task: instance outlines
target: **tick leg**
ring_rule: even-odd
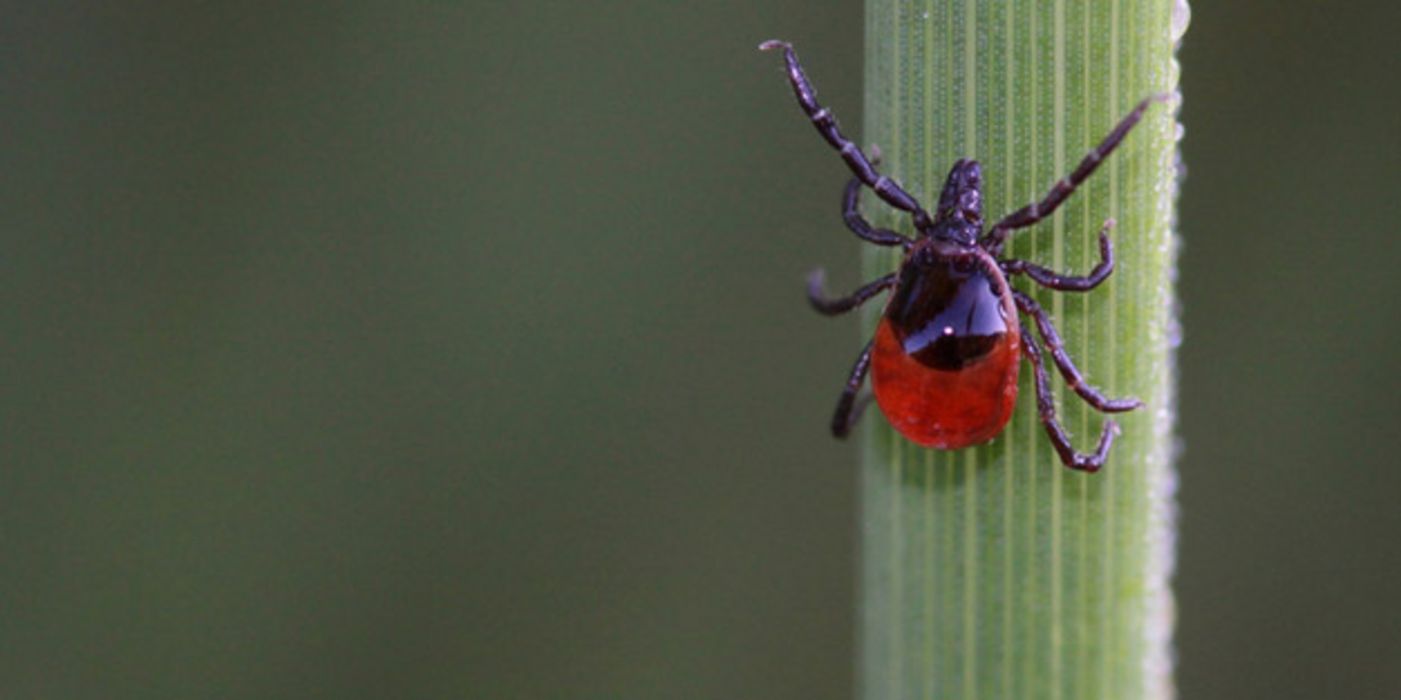
[[[995,224],[981,242],[982,247],[995,257],[999,255],[1006,238],[1013,230],[1030,226],[1049,216],[1074,192],[1076,188],[1094,172],[1102,161],[1110,155],[1134,126],[1140,121],[1144,113],[1153,102],[1165,102],[1172,96],[1167,93],[1161,93],[1144,99],[1126,116],[1122,119],[1097,147],[1091,150],[1071,173],[1054,184],[1047,194],[1041,200],[1022,207]]]
[[[813,308],[823,315],[837,315],[850,311],[886,289],[894,285],[896,280],[896,274],[892,273],[877,279],[861,287],[846,297],[828,299],[823,291],[825,272],[819,267],[808,276],[807,297]]]
[[[872,346],[874,341],[869,341],[854,363],[846,384],[840,397],[831,424],[833,436],[844,439],[861,414],[869,399],[857,400],[857,394],[869,370]]]
[[[856,145],[842,134],[831,111],[817,103],[814,89],[804,72],[790,44],[780,40],[771,40],[761,43],[759,49],[766,51],[781,48],[784,52],[785,60],[790,83],[800,105],[824,139],[838,152],[851,170],[862,183],[872,188],[878,196],[892,206],[913,215],[916,228],[922,230],[932,224],[928,214],[911,195],[890,179],[876,171],[875,167]]]
[[[896,232],[884,229],[875,229],[868,223],[859,211],[859,196],[862,183],[859,178],[853,178],[846,186],[843,199],[843,217],[847,225],[859,238],[877,245],[886,246],[899,246],[908,249],[913,243],[910,239]]]
[[[1091,455],[1085,455],[1075,452],[1065,431],[1056,419],[1053,395],[1050,390],[1048,375],[1043,363],[1040,349],[1034,338],[1028,334],[1023,336],[1022,350],[1033,365],[1035,376],[1038,412],[1040,420],[1045,428],[1055,449],[1064,465],[1072,469],[1089,472],[1097,472],[1103,465],[1118,429],[1117,425],[1112,419],[1105,421],[1095,453]]]
[[[1110,399],[1086,383],[1083,376],[1075,366],[1066,352],[1062,341],[1052,323],[1042,307],[1031,297],[1017,290],[1012,291],[1017,307],[1024,313],[1033,317],[1040,335],[1050,349],[1052,357],[1058,369],[1069,387],[1096,410],[1107,413],[1125,412],[1140,407],[1142,403],[1135,398]],[[1039,358],[1040,350],[1038,346],[1035,353]],[[1030,340],[1029,336],[1024,334],[1024,339]]]
[[[998,261],[1005,274],[1026,274],[1033,280],[1042,286],[1061,291],[1085,292],[1095,288],[1112,273],[1114,266],[1113,248],[1107,233],[1115,223],[1113,219],[1108,219],[1099,234],[1100,261],[1087,276],[1082,277],[1059,274],[1033,263],[1016,259],[1006,259]]]

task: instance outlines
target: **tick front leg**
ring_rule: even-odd
[[[1062,275],[1030,262],[1016,259],[1007,259],[998,261],[1005,274],[1025,274],[1041,286],[1060,291],[1085,292],[1095,288],[1113,272],[1114,266],[1113,248],[1107,233],[1115,224],[1113,218],[1105,221],[1099,235],[1100,261],[1086,277]]]
[[[838,438],[845,438],[849,433],[851,428],[860,417],[868,399],[857,401],[857,394],[870,368],[872,346],[874,341],[870,341],[863,349],[853,366],[845,387],[839,399],[831,424],[832,434]]]
[[[834,299],[827,299],[823,290],[825,274],[822,268],[817,268],[809,276],[807,290],[808,300],[815,310],[824,315],[838,315],[854,309],[879,293],[894,285],[896,280],[895,273],[888,274],[861,287],[848,296]]]
[[[913,243],[910,239],[896,232],[884,229],[875,229],[868,223],[859,211],[859,196],[862,185],[860,178],[853,178],[846,186],[843,198],[843,218],[847,225],[859,238],[874,244],[884,246],[899,246],[908,250]]]
[[[1014,230],[1030,226],[1049,216],[1096,170],[1100,163],[1114,151],[1134,126],[1138,124],[1148,107],[1154,102],[1167,102],[1172,96],[1167,93],[1161,93],[1144,99],[1116,125],[1100,144],[1088,153],[1071,173],[1054,184],[1042,199],[1025,206],[1000,220],[982,240],[983,247],[995,257],[999,255],[1006,238]]]
[[[1050,319],[1041,306],[1028,295],[1016,290],[1012,290],[1017,308],[1034,319],[1038,332],[1050,349],[1054,362],[1069,387],[1096,410],[1107,413],[1123,412],[1135,409],[1141,406],[1141,402],[1134,398],[1110,399],[1088,384],[1065,350],[1063,343]]]
[[[878,196],[892,206],[913,215],[916,229],[923,230],[932,224],[928,214],[912,196],[891,179],[879,173],[861,149],[841,133],[834,115],[831,111],[817,102],[814,89],[801,66],[790,43],[778,40],[768,40],[759,45],[760,50],[783,49],[790,84],[800,105],[821,135],[839,154],[860,181],[873,189]]]
[[[1034,367],[1038,414],[1041,422],[1045,428],[1055,449],[1064,465],[1072,469],[1091,473],[1099,471],[1104,464],[1109,450],[1118,431],[1118,426],[1112,419],[1105,421],[1095,453],[1091,455],[1078,454],[1071,445],[1068,435],[1056,419],[1053,395],[1050,390],[1048,375],[1043,363],[1040,349],[1034,338],[1029,334],[1023,336],[1022,350]]]

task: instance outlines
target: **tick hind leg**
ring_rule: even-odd
[[[1017,290],[1011,290],[1019,310],[1033,318],[1038,332],[1049,348],[1054,362],[1069,387],[1096,410],[1107,413],[1125,412],[1140,407],[1141,402],[1133,398],[1113,399],[1105,397],[1101,392],[1088,384],[1065,350],[1062,340],[1043,308],[1031,297]],[[1029,334],[1024,334],[1025,340],[1030,340]],[[1039,346],[1035,351],[1039,358],[1040,351]]]
[[[909,213],[913,216],[916,229],[921,231],[932,223],[928,214],[912,196],[891,179],[879,173],[861,149],[842,134],[831,111],[817,102],[814,89],[804,72],[790,43],[776,40],[762,42],[758,48],[765,51],[783,49],[789,81],[800,105],[823,138],[838,152],[859,181],[868,186],[884,201],[896,208]]]
[[[1099,235],[1100,261],[1087,276],[1062,275],[1039,265],[1019,259],[1000,259],[999,264],[1005,274],[1025,274],[1038,284],[1048,288],[1060,291],[1082,292],[1092,290],[1105,280],[1114,271],[1114,260],[1113,247],[1107,233],[1115,224],[1114,219],[1107,219]]]
[[[831,424],[832,434],[838,438],[845,438],[849,433],[851,428],[859,419],[870,399],[869,394],[858,400],[857,396],[870,367],[872,347],[874,341],[869,341],[856,359],[836,407]]]
[[[1097,472],[1104,464],[1108,452],[1118,431],[1117,425],[1112,419],[1105,421],[1095,453],[1091,455],[1078,454],[1071,445],[1068,435],[1056,419],[1053,395],[1049,387],[1049,380],[1037,342],[1029,333],[1023,336],[1022,351],[1033,365],[1039,418],[1046,430],[1055,449],[1064,465],[1072,469],[1089,472]]]

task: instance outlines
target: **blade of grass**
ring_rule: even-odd
[[[1170,465],[1174,405],[1173,382],[1175,245],[1172,231],[1177,130],[1173,104],[1155,106],[1125,143],[1053,218],[1015,237],[1008,254],[1083,274],[1097,261],[1096,235],[1104,218],[1116,218],[1117,271],[1104,286],[1086,295],[1049,294],[1016,280],[1051,312],[1078,366],[1108,395],[1137,395],[1146,405],[1119,420],[1123,430],[1103,473],[1072,473],[1060,465],[1037,419],[1029,371],[1022,373],[1020,404],[1006,431],[989,445],[955,452],[925,451],[903,440],[878,418],[866,422],[863,455],[860,697],[867,698],[1169,698],[1172,603],[1167,581],[1172,563],[1175,474]],[[935,200],[946,169],[960,156],[983,161],[985,210],[991,220],[1039,197],[1144,96],[1177,89],[1174,47],[1186,24],[1186,4],[1169,0],[1107,0],[1093,3],[1029,0],[867,0],[866,143],[878,144],[885,155],[884,170],[927,203]],[[1103,419],[1056,382],[1059,416],[1082,450],[1091,450]],[[893,270],[899,259],[885,249],[867,249],[865,267],[872,276]],[[886,226],[910,232],[908,221],[872,200],[866,208]]]

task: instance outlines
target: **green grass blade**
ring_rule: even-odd
[[[1091,382],[1112,396],[1137,395],[1146,407],[1119,418],[1123,432],[1103,473],[1075,474],[1060,465],[1037,419],[1030,371],[1024,371],[1018,408],[1004,434],[986,446],[953,452],[923,450],[901,439],[876,415],[866,421],[863,456],[860,697],[1113,699],[1170,698],[1172,603],[1168,582],[1174,544],[1172,446],[1175,246],[1171,219],[1176,189],[1174,104],[1156,105],[1123,145],[1053,218],[1015,236],[1008,255],[1083,274],[1096,264],[1096,234],[1105,218],[1116,218],[1117,273],[1089,294],[1049,294],[1016,280],[1051,312],[1072,356]],[[928,203],[934,202],[948,167],[960,156],[983,162],[985,211],[991,220],[1039,197],[1143,97],[1178,87],[1173,45],[1186,26],[1186,5],[1168,0],[1105,0],[1088,3],[1032,0],[868,0],[865,143],[878,144],[886,156],[882,169]],[[1060,417],[1081,450],[1091,451],[1103,420],[1054,377]],[[871,277],[893,269],[899,259],[887,250],[870,250],[864,266]],[[880,224],[909,232],[909,223],[869,197],[865,207]]]

